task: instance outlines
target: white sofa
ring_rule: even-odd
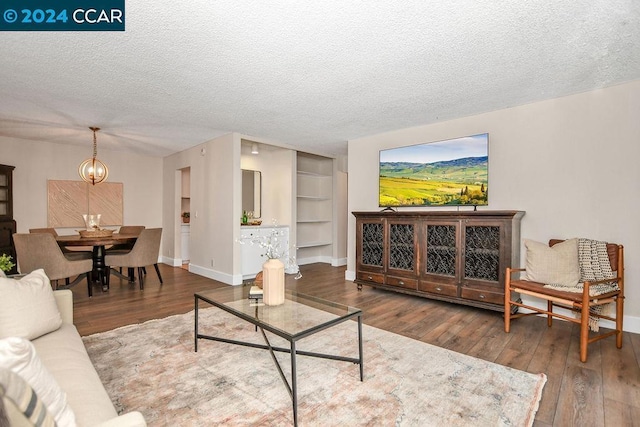
[[[117,426],[140,427],[147,426],[144,418],[140,412],[132,412],[119,416],[89,358],[81,338],[76,328],[73,324],[73,293],[69,290],[54,291],[55,300],[61,315],[62,323],[60,328],[30,341],[36,349],[37,356],[67,396],[67,402],[74,415],[78,426],[90,426],[113,427]],[[12,426],[29,426],[33,425],[5,395],[3,400],[7,414]]]

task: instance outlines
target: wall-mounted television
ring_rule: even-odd
[[[462,206],[460,205],[477,206],[488,205],[488,133],[382,150],[379,154],[379,207],[387,207]]]

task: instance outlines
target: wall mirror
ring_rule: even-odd
[[[248,170],[242,169],[242,211],[253,212],[253,218],[261,218],[261,171]]]

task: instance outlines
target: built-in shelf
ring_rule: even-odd
[[[324,178],[332,178],[332,176],[330,175],[319,173],[301,170],[298,170],[297,173],[299,175],[311,176],[315,177]]]
[[[332,245],[333,197],[333,160],[329,158],[302,153],[297,154],[297,181],[296,192],[297,206],[296,233],[297,261],[301,264],[316,262],[330,262],[333,251]]]
[[[318,201],[327,200],[331,200],[331,198],[327,197],[320,196],[302,195],[297,195],[297,198],[300,199],[316,200]]]
[[[297,245],[297,248],[313,248],[318,247],[331,245],[333,243],[330,241],[315,241],[317,242],[313,242],[301,243]]]

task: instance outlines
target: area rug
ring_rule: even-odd
[[[360,382],[358,366],[348,362],[297,356],[299,426],[425,426],[430,425],[499,426],[532,426],[546,379],[545,374],[531,374],[457,353],[372,327],[364,325],[364,381]],[[128,326],[83,338],[90,356],[118,412],[141,411],[150,426],[263,426],[285,426],[293,424],[291,401],[268,351],[200,339],[198,353],[194,352],[193,312],[185,314]],[[297,349],[357,357],[357,322],[349,321],[297,342]],[[262,337],[251,325],[215,308],[199,310],[200,333],[262,343]],[[289,354],[279,352],[278,357],[286,375],[291,375]],[[271,336],[272,344],[288,347],[287,341]]]

